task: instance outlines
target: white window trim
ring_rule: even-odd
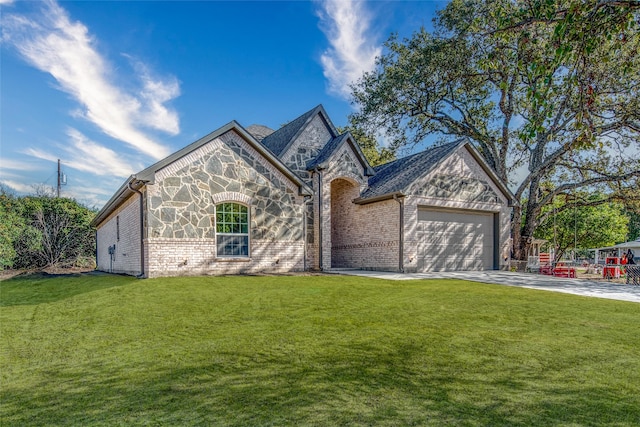
[[[249,261],[251,258],[251,208],[249,204],[246,204],[237,200],[222,200],[214,204],[214,223],[216,250],[215,255],[216,259],[227,261]],[[220,233],[216,230],[218,225],[217,218],[218,205],[225,203],[234,203],[246,207],[247,211],[247,233]],[[244,236],[247,235],[247,255],[220,255],[218,252],[218,236]]]

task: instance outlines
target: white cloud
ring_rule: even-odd
[[[51,74],[56,80],[61,90],[69,94],[82,105],[76,113],[98,126],[105,134],[131,145],[135,149],[156,159],[162,158],[170,153],[167,147],[154,141],[139,128],[146,127],[160,130],[173,135],[179,133],[179,120],[176,112],[163,104],[179,95],[179,84],[173,76],[165,80],[152,78],[148,70],[142,74],[140,93],[125,93],[112,79],[113,71],[96,49],[96,42],[85,25],[80,22],[72,22],[66,11],[53,0],[46,0],[43,13],[33,20],[17,15],[7,15],[2,19],[3,41],[13,45],[25,60],[40,70]]]
[[[327,37],[331,47],[322,54],[321,61],[325,76],[328,80],[330,91],[348,100],[351,91],[349,85],[356,82],[364,72],[373,70],[375,66],[375,58],[381,54],[381,47],[376,45],[377,38],[371,31],[371,14],[365,9],[363,1],[337,0],[325,0],[320,3],[322,10],[319,11],[320,27]]]
[[[136,71],[143,85],[143,89],[139,93],[140,98],[146,101],[145,108],[140,111],[140,115],[145,125],[175,135],[179,133],[179,119],[177,113],[173,110],[168,109],[162,104],[179,96],[180,90],[178,80],[174,77],[168,78],[164,81],[153,76],[151,70],[143,63],[128,56],[131,60]]]
[[[7,158],[2,158],[0,161],[0,171],[4,172],[7,170],[32,171],[40,169],[35,164],[27,162],[9,159]]]
[[[135,167],[121,158],[123,157],[114,151],[91,140],[75,129],[69,128],[66,133],[69,137],[69,144],[61,145],[58,148],[66,153],[63,164],[74,169],[100,176],[111,176],[126,177],[142,168],[139,166]],[[35,148],[27,148],[24,153],[33,157],[54,162],[61,157],[43,150]]]

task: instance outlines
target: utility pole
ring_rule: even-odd
[[[61,186],[66,184],[67,183],[66,176],[61,170],[61,162],[59,158],[57,161],[57,189],[56,193],[58,198],[60,197],[61,190]]]
[[[58,199],[60,197],[61,181],[61,163],[59,158],[57,161],[57,195]]]

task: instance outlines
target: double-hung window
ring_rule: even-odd
[[[224,257],[249,257],[249,215],[247,206],[236,203],[228,203],[221,203],[216,205],[216,234],[217,256]]]

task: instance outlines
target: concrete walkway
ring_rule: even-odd
[[[337,269],[329,271],[332,273],[395,280],[437,279],[442,278],[458,279],[486,283],[497,284],[566,293],[640,303],[640,286],[614,283],[603,280],[599,281],[593,281],[577,279],[560,278],[551,276],[501,271],[442,272],[422,273],[399,273],[357,270],[341,270]]]

